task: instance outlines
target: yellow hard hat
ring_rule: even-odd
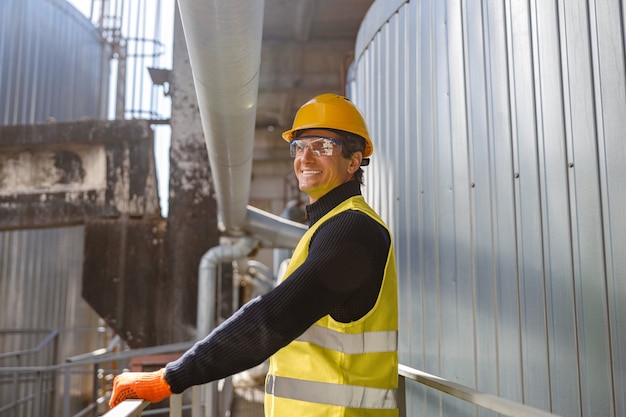
[[[365,140],[365,146],[363,158],[367,158],[371,156],[373,152],[373,145],[363,116],[356,106],[347,98],[340,95],[330,93],[326,93],[315,97],[300,107],[295,117],[292,128],[282,133],[283,139],[289,142],[293,139],[297,131],[307,129],[336,129],[357,135],[361,137]]]

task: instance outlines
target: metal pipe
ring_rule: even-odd
[[[198,277],[198,296],[196,336],[199,341],[211,332],[215,321],[215,310],[217,266],[223,262],[232,261],[244,257],[250,253],[254,247],[258,245],[258,240],[250,237],[242,237],[233,245],[221,245],[208,250],[201,258]],[[204,408],[204,416],[215,415],[217,404],[216,384],[212,382],[201,386],[193,386],[192,391],[193,403],[196,408],[192,407],[192,417],[203,415],[199,409],[201,403]]]
[[[249,200],[252,165],[252,158],[259,78],[264,9],[264,0],[234,0],[224,1],[178,0],[182,24],[185,35],[212,174],[215,185],[219,219],[227,233],[237,234],[246,216],[246,206]]]
[[[232,261],[244,257],[251,252],[258,243],[257,239],[249,237],[239,238],[234,245],[223,245],[217,246],[209,250],[202,256],[199,267],[198,286],[198,304],[197,327],[196,333],[197,339],[202,339],[211,331],[215,322],[215,310],[214,305],[216,293],[216,282],[215,282],[217,267],[220,263]]]
[[[272,271],[268,267],[257,260],[251,259],[247,259],[247,268],[248,273],[257,279],[254,281],[259,281],[261,287],[265,290],[262,292],[266,292],[271,289],[275,286],[275,277]]]
[[[247,215],[242,226],[244,230],[262,239],[261,243],[263,247],[292,249],[295,248],[302,236],[307,231],[308,227],[300,223],[271,214],[252,206],[247,206]]]
[[[199,108],[217,198],[219,223],[226,233],[234,236],[249,233],[260,238],[264,247],[293,249],[306,229],[303,225],[285,220],[264,211],[247,206],[250,192],[253,144],[256,116],[264,8],[264,0],[232,0],[221,2],[210,2],[198,0],[178,0],[182,23],[192,69]]]

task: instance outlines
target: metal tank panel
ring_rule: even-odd
[[[79,12],[64,0],[2,0],[0,7],[0,125],[32,124],[53,119],[57,121],[72,121],[84,119],[106,119],[108,88],[110,47],[102,41],[95,27]]]
[[[102,325],[99,317],[81,297],[84,235],[84,225],[54,228],[25,230],[0,231],[0,354],[0,367],[22,366],[35,368],[32,373],[21,376],[5,373],[0,383],[0,404],[6,405],[37,392],[37,380],[35,376],[37,367],[62,363],[69,357],[91,351],[105,343],[105,335],[97,328]],[[69,389],[74,402],[81,404],[86,394],[90,396],[93,389],[93,375],[86,373],[73,375],[67,385],[44,382],[48,388],[39,399],[44,404],[50,404],[49,415],[60,415],[61,401],[52,399]],[[46,336],[53,330],[58,330],[58,336],[49,343],[45,343]],[[33,409],[33,404],[27,401],[17,410]]]
[[[420,1],[378,0],[372,5],[360,29],[348,92],[366,116],[376,148],[365,178],[364,195],[390,225],[396,246],[401,302],[401,363],[464,385],[565,416],[626,415],[626,256],[626,219],[621,212],[626,205],[624,121],[626,117],[626,71],[623,2],[616,0],[583,2],[505,1]],[[475,406],[408,381],[407,415],[477,415]],[[482,409],[479,415],[496,415]]]

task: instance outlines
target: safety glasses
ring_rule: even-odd
[[[336,148],[340,149],[342,143],[338,140],[330,137],[316,136],[301,136],[300,138],[294,139],[290,143],[290,156],[295,157],[302,156],[307,148],[308,147],[315,156],[333,156]]]

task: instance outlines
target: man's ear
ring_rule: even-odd
[[[362,152],[358,151],[352,154],[350,158],[350,163],[348,167],[348,170],[349,174],[353,174],[358,170],[361,165],[362,160],[363,156]]]

